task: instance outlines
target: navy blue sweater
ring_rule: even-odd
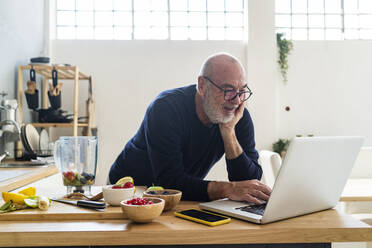
[[[152,184],[166,188],[182,190],[184,200],[208,201],[207,186],[209,181],[203,180],[211,168],[224,154],[224,146],[218,125],[204,126],[197,115],[195,103],[196,85],[189,86],[165,91],[158,95],[148,108],[143,121],[138,131],[133,138],[129,141],[112,166],[109,174],[110,182],[114,183],[123,176],[132,176],[136,185],[144,185],[151,186]],[[260,179],[263,171],[258,163],[258,154],[255,148],[253,124],[249,112],[245,108],[243,116],[235,128],[237,138],[244,151],[240,156],[231,160],[226,159],[229,181],[237,181],[253,179]]]

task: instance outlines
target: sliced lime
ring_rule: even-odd
[[[29,197],[25,199],[24,200],[25,204],[29,207],[33,208],[37,208],[38,206],[38,200],[39,202],[38,196],[33,196]]]

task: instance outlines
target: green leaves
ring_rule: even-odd
[[[285,84],[287,81],[287,72],[289,67],[288,64],[288,56],[293,48],[293,44],[291,40],[288,40],[283,37],[285,35],[282,33],[277,33],[277,37],[278,57],[279,55],[278,62],[283,81]]]

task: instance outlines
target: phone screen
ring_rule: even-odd
[[[195,218],[207,221],[208,222],[215,222],[223,220],[229,219],[229,218],[221,216],[216,215],[211,213],[209,213],[202,211],[194,209],[192,209],[188,210],[180,211],[179,213]]]

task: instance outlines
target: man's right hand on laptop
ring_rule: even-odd
[[[259,181],[255,179],[253,180],[240,181],[230,182],[217,182],[213,181],[208,184],[208,192],[210,200],[214,200],[224,198],[229,198],[230,200],[241,201],[246,201],[255,204],[262,204],[263,202],[268,200],[271,193],[271,189],[267,186]]]
[[[231,186],[230,191],[228,194],[228,198],[231,200],[240,201],[245,201],[256,204],[261,204],[264,202],[268,201],[269,198],[272,190],[267,186],[259,181],[255,179],[256,180],[251,180],[231,182]]]

